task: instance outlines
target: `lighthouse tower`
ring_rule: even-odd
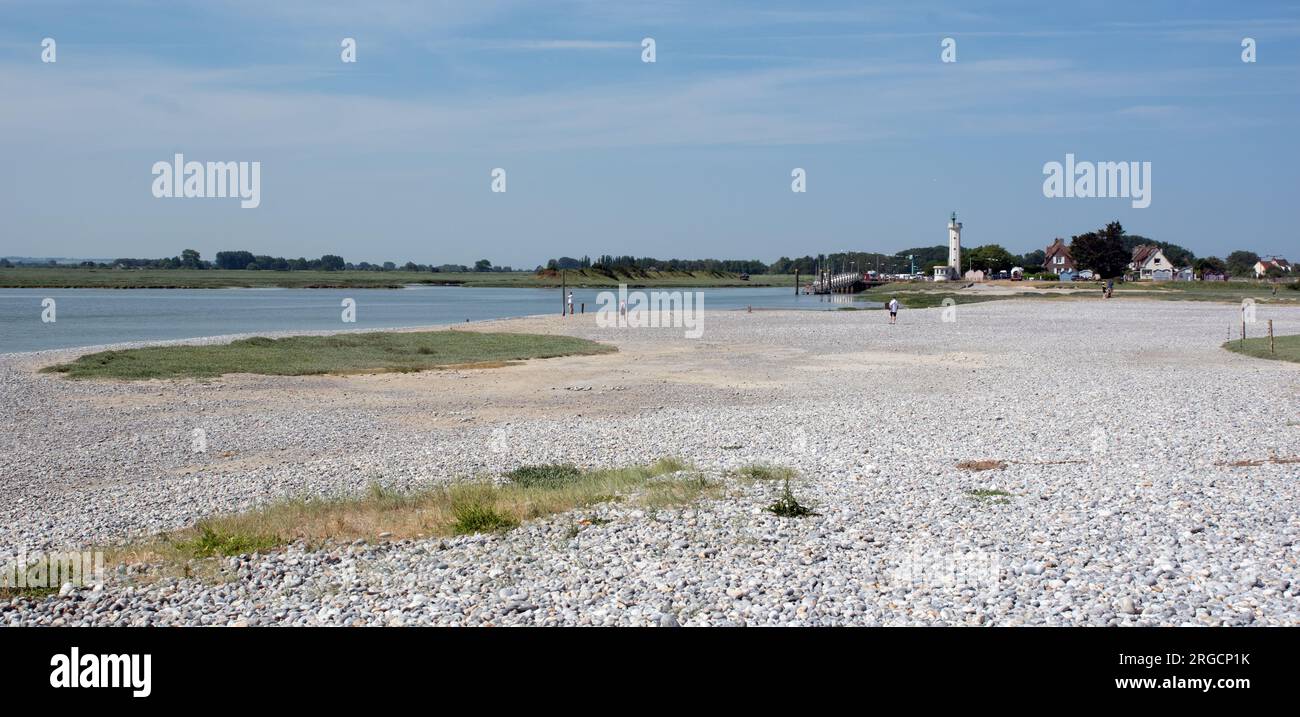
[[[961,254],[960,239],[962,224],[956,220],[956,215],[953,211],[948,226],[948,245],[949,249],[947,266],[935,266],[934,281],[941,281],[958,280],[962,277],[961,270]]]
[[[948,226],[949,250],[948,266],[951,268],[954,281],[962,276],[961,271],[961,256],[960,237],[962,228],[962,224],[956,220],[956,215],[953,211]]]

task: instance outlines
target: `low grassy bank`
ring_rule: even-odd
[[[109,565],[143,563],[182,567],[201,559],[270,551],[301,540],[311,546],[360,540],[421,538],[507,531],[527,521],[612,501],[631,501],[651,509],[683,505],[717,494],[721,488],[676,459],[661,459],[652,465],[584,471],[569,465],[526,466],[506,475],[503,481],[481,480],[459,482],[410,492],[393,491],[376,485],[363,495],[335,499],[309,498],[282,501],[245,513],[204,519],[192,527],[107,551]]]
[[[412,284],[515,288],[582,287],[617,287],[621,282],[635,287],[729,287],[794,286],[793,275],[752,275],[747,281],[732,272],[708,271],[606,271],[590,269],[561,272],[510,272],[294,271],[115,269],[72,267],[0,267],[0,288],[185,288],[189,289],[278,287],[284,288],[398,288]]]
[[[106,379],[205,378],[231,373],[250,373],[270,375],[304,375],[418,371],[456,365],[489,365],[518,360],[614,352],[613,347],[574,337],[515,333],[487,333],[447,330],[430,332],[383,332],[278,338],[255,337],[219,345],[150,347],[88,354],[68,363],[47,367],[42,371],[60,373],[75,379]]]
[[[1275,337],[1274,342],[1275,351],[1270,351],[1269,338],[1249,338],[1244,341],[1234,340],[1224,343],[1222,347],[1234,352],[1257,358],[1280,360],[1300,363],[1300,335],[1286,335]]]
[[[861,301],[886,303],[892,298],[897,298],[902,307],[910,309],[932,308],[942,306],[945,299],[951,299],[953,304],[957,305],[1018,298],[1039,298],[1035,295],[963,294],[934,290],[900,289],[893,291],[874,290],[856,295],[855,299]]]

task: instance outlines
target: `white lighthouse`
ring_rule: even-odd
[[[956,215],[953,211],[948,226],[948,243],[949,251],[947,265],[934,267],[934,281],[960,280],[961,276],[961,254],[960,239],[962,224],[956,220]]]

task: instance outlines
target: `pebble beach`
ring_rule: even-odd
[[[635,465],[675,456],[725,488],[719,496],[678,508],[651,510],[618,501],[530,521],[509,532],[442,538],[361,541],[221,558],[222,580],[172,577],[144,581],[149,565],[110,566],[105,585],[0,601],[0,625],[684,625],[1297,625],[1300,616],[1300,464],[1286,461],[1300,455],[1300,364],[1249,358],[1220,348],[1240,318],[1239,307],[1225,303],[1090,298],[1010,299],[957,306],[946,322],[942,308],[903,310],[895,327],[881,311],[707,311],[698,340],[672,328],[601,328],[593,315],[534,317],[460,325],[461,330],[561,333],[612,344],[618,353],[533,360],[505,367],[372,375],[288,377],[233,375],[211,380],[77,381],[36,371],[91,349],[0,355],[0,486],[0,552],[88,549],[189,526],[205,516],[242,511],[286,497],[354,494],[376,483],[398,491],[501,473],[528,464],[569,463],[588,468]],[[736,477],[742,466],[786,465],[799,473],[790,488],[817,515],[786,519],[766,511],[778,486]],[[1258,320],[1274,319],[1282,333],[1300,333],[1300,308],[1259,306]],[[958,467],[968,461],[997,462],[989,471]]]

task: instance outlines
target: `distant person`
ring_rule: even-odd
[[[574,315],[574,297],[573,292],[570,291],[567,297],[567,310],[569,315]]]
[[[887,305],[890,318],[890,325],[894,325],[896,322],[897,314],[899,307],[899,303],[896,298],[891,298]]]

